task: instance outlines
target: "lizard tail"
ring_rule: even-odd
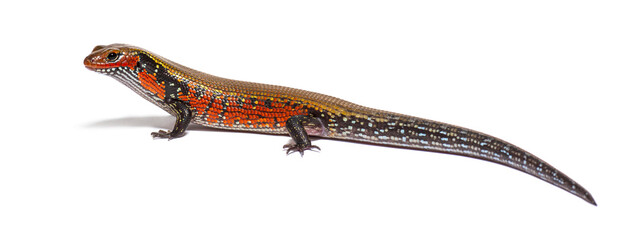
[[[560,188],[580,198],[593,205],[597,205],[591,194],[584,188],[569,177],[541,159],[526,151],[512,144],[492,136],[469,129],[430,120],[387,112],[380,112],[374,117],[364,117],[360,118],[348,117],[338,120],[338,129],[331,133],[329,137],[383,145],[408,148],[463,156],[485,160],[506,166],[526,173]]]

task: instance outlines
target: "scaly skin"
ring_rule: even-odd
[[[106,46],[96,46],[90,55],[85,58],[84,64],[88,69],[114,77],[144,98],[178,118],[172,131],[161,130],[151,134],[156,138],[174,138],[182,136],[190,122],[215,128],[276,134],[289,134],[295,142],[285,146],[288,153],[297,152],[303,155],[304,150],[319,149],[310,143],[309,136],[315,136],[445,153],[486,160],[516,169],[541,179],[573,194],[596,206],[590,193],[571,179],[544,161],[514,145],[494,137],[469,129],[430,120],[365,107],[336,98],[317,93],[285,87],[226,79],[197,71],[178,64],[140,48],[122,44],[114,44]]]

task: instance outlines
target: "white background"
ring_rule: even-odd
[[[237,1],[199,4],[180,1],[134,3],[130,1],[37,2],[3,3],[1,7],[2,137],[0,168],[0,239],[558,239],[631,239],[633,209],[631,147],[632,124],[633,9],[627,1],[547,1],[423,1],[378,3],[341,1],[302,3],[295,1]],[[314,141],[324,151],[286,156],[281,148],[290,137],[213,131],[193,126],[185,137],[174,141],[152,140],[149,132],[171,128],[174,119],[112,79],[86,70],[81,62],[96,44],[125,43],[137,45],[192,68],[223,77],[295,87],[341,97],[355,103],[455,124],[485,132],[509,141],[543,158],[590,190],[598,204],[597,208],[559,189],[530,176],[499,165],[463,157],[326,140]]]

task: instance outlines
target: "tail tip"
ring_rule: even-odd
[[[590,193],[587,192],[584,196],[584,200],[591,204],[595,206],[597,206],[597,203],[596,202]]]

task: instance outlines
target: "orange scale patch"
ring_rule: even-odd
[[[138,74],[140,82],[142,87],[162,98],[165,96],[165,86],[166,85],[157,83],[156,78],[156,76],[149,74],[148,74],[146,70],[143,71]]]

